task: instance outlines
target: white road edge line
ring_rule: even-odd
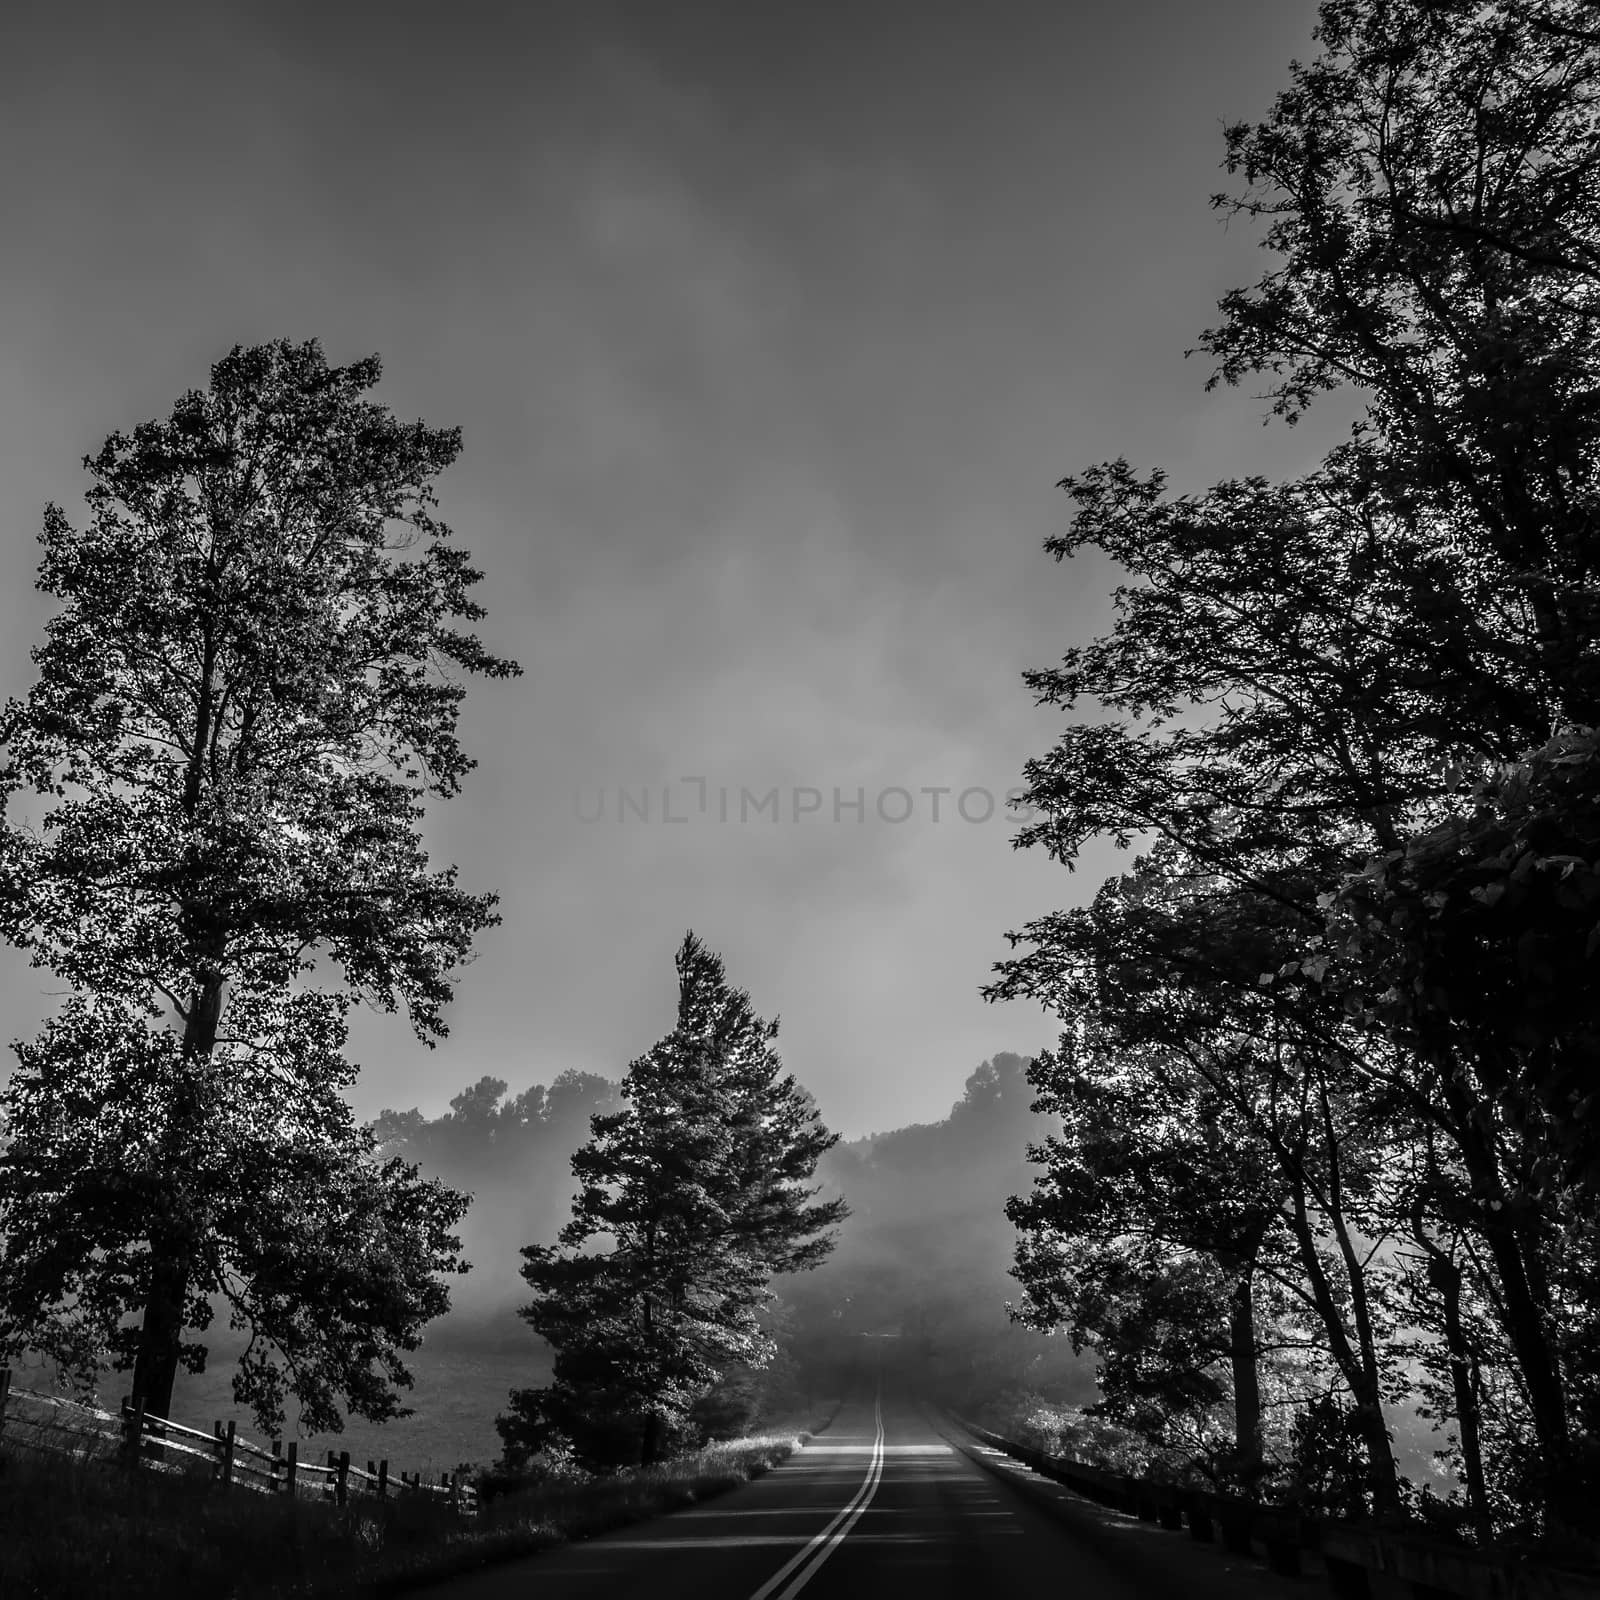
[[[749,1600],[768,1600],[799,1567],[806,1568],[777,1596],[777,1600],[793,1600],[836,1547],[850,1532],[871,1501],[882,1475],[884,1455],[884,1435],[880,1390],[875,1405],[875,1436],[873,1454],[863,1484],[852,1499],[823,1531],[817,1535],[751,1596]]]

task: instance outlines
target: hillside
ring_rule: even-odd
[[[1073,1355],[1065,1340],[1044,1338],[1011,1325],[1004,1308],[1017,1289],[1009,1274],[1014,1241],[1004,1202],[1032,1182],[1026,1147],[1046,1133],[1045,1119],[1033,1113],[1024,1057],[1001,1052],[975,1068],[947,1118],[872,1135],[834,1148],[819,1171],[830,1191],[844,1194],[853,1209],[832,1259],[814,1273],[779,1287],[795,1317],[797,1342],[803,1351],[867,1334],[892,1333],[902,1338],[903,1359],[917,1360],[930,1387],[962,1404],[1004,1392],[1089,1400],[1093,1369]]]
[[[947,1118],[843,1142],[825,1157],[818,1180],[852,1205],[832,1259],[818,1271],[777,1284],[787,1380],[802,1387],[827,1387],[835,1360],[850,1360],[861,1334],[896,1332],[931,1384],[959,1401],[1004,1391],[1089,1398],[1091,1376],[1062,1340],[1047,1340],[1010,1326],[1003,1307],[1015,1288],[1008,1276],[1013,1232],[1002,1211],[1007,1197],[1028,1185],[1026,1146],[1043,1131],[1031,1109],[1024,1058],[1003,1052],[976,1067]],[[414,1416],[379,1426],[352,1419],[343,1435],[312,1436],[303,1450],[348,1449],[357,1461],[380,1458],[435,1473],[466,1461],[488,1463],[499,1451],[493,1422],[511,1388],[539,1383],[548,1371],[548,1352],[515,1315],[524,1291],[518,1272],[522,1244],[552,1240],[567,1218],[572,1186],[569,1157],[588,1137],[590,1116],[615,1107],[616,1085],[594,1075],[570,1073],[512,1095],[502,1081],[484,1078],[455,1097],[448,1112],[431,1120],[416,1110],[383,1112],[373,1126],[387,1149],[474,1196],[462,1230],[471,1271],[452,1285],[453,1310],[432,1326],[412,1360]],[[238,1337],[225,1334],[220,1317],[207,1372],[179,1377],[174,1414],[199,1425],[231,1416],[248,1426],[229,1389]],[[103,1391],[114,1403],[127,1384],[119,1375]]]

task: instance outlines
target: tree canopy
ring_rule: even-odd
[[[1175,1094],[1238,1154],[1267,1158],[1271,1268],[1306,1311],[1313,1344],[1286,1453],[1343,1438],[1360,1452],[1368,1506],[1397,1517],[1404,1501],[1388,1437],[1394,1407],[1409,1398],[1445,1421],[1472,1528],[1573,1537],[1594,1488],[1594,1144],[1587,1120],[1597,1075],[1590,996],[1600,937],[1591,885],[1597,673],[1596,423],[1600,168],[1593,141],[1600,35],[1572,0],[1325,0],[1315,61],[1299,66],[1265,121],[1228,128],[1226,166],[1245,186],[1216,204],[1263,224],[1271,269],[1222,301],[1223,321],[1200,339],[1221,383],[1266,378],[1273,410],[1293,421],[1327,389],[1353,386],[1366,414],[1316,471],[1288,484],[1248,478],[1174,496],[1162,475],[1112,461],[1065,479],[1076,516],[1046,547],[1059,560],[1096,547],[1128,571],[1111,632],[1027,677],[1037,698],[1072,717],[1055,748],[1026,768],[1036,822],[1017,841],[1068,863],[1099,835],[1146,852],[1089,907],[1040,918],[1019,934],[992,993],[1036,996],[1067,1022],[1061,1051],[1040,1059],[1034,1080],[1061,1115],[1092,1127],[1107,1092],[1133,1073],[1144,1106]],[[1135,1117],[1118,1145],[1044,1148],[1039,1194],[1019,1207],[1024,1279],[1038,1317],[1081,1309],[1092,1214],[1070,1199],[1111,1158],[1153,1170],[1182,1159],[1195,1130],[1185,1119]],[[1165,1250],[1198,1248],[1143,1199],[1110,1222],[1127,1258],[1157,1223]],[[1188,1220],[1203,1236],[1234,1198],[1220,1185]],[[1347,1432],[1314,1406],[1350,1406]]]
[[[155,1413],[166,1413],[178,1365],[204,1363],[203,1331],[218,1303],[250,1338],[234,1389],[271,1426],[291,1391],[315,1427],[338,1426],[337,1403],[374,1417],[392,1414],[421,1325],[447,1303],[438,1275],[455,1270],[462,1198],[397,1161],[381,1162],[344,1105],[346,1013],[357,999],[405,1013],[424,1042],[442,1037],[456,970],[494,917],[493,898],[460,888],[454,868],[430,866],[419,831],[425,799],[453,796],[472,764],[455,737],[466,677],[517,672],[475,637],[477,573],[435,513],[434,481],[460,452],[460,431],[403,422],[365,395],[381,377],[377,357],[331,367],[318,344],[281,342],[233,351],[212,368],[210,385],[88,457],[87,524],[47,508],[37,586],[56,603],[34,655],[38,677],[25,699],[8,707],[0,855],[3,932],[69,989],[62,1012],[25,1048],[2,1103],[6,1144],[0,1175],[0,1337],[50,1351],[81,1372],[109,1354]]]

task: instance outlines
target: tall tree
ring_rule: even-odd
[[[1249,187],[1220,204],[1269,221],[1266,244],[1278,261],[1256,286],[1225,298],[1223,323],[1202,337],[1223,382],[1269,374],[1277,408],[1293,418],[1318,391],[1353,383],[1368,400],[1368,417],[1349,450],[1370,495],[1404,516],[1419,560],[1407,596],[1435,659],[1406,686],[1468,723],[1516,727],[1516,743],[1490,752],[1501,764],[1600,724],[1600,549],[1593,536],[1600,455],[1600,166],[1592,131],[1600,96],[1600,35],[1583,0],[1331,1],[1321,8],[1320,58],[1299,70],[1265,122],[1229,129],[1229,166]],[[1459,1143],[1545,1462],[1544,1500],[1558,1519],[1580,1526],[1593,1484],[1571,1422],[1593,1411],[1550,1331],[1565,1316],[1547,1257],[1552,1219],[1567,1206],[1542,1174],[1546,1087],[1555,1087],[1555,1139],[1576,1120],[1559,1063],[1554,1086],[1504,1069],[1531,1007],[1521,1002],[1471,1031],[1433,1026],[1414,1057],[1463,1133]],[[1520,952],[1490,982],[1536,996],[1549,986]],[[1568,804],[1593,808],[1594,771],[1569,752]],[[1439,816],[1384,846],[1414,856]],[[1489,609],[1461,605],[1462,594],[1488,582],[1500,599]],[[1511,782],[1510,814],[1487,830],[1516,834],[1521,801]],[[1572,910],[1548,902],[1547,947]],[[1556,834],[1583,834],[1548,816]]]
[[[1079,513],[1057,556],[1093,544],[1131,570],[1115,632],[1029,679],[1041,700],[1070,709],[1089,698],[1117,714],[1080,720],[1030,772],[1031,801],[1048,819],[1023,837],[1069,862],[1091,836],[1164,836],[1218,881],[1195,929],[1250,903],[1281,931],[1260,973],[1318,1098],[1323,1085],[1372,1130],[1386,1116],[1402,1184],[1383,1179],[1389,1222],[1475,1273],[1474,1299],[1494,1312],[1544,1467],[1527,1500],[1553,1524],[1578,1524],[1591,1491],[1573,1422],[1591,1414],[1588,1359],[1598,1307],[1569,1265],[1586,1257],[1573,1212],[1591,1140],[1573,1132],[1593,1043],[1580,1005],[1551,1004],[1558,969],[1589,993],[1589,927],[1584,871],[1568,860],[1592,834],[1592,769],[1573,745],[1597,721],[1596,368],[1600,361],[1600,172],[1591,131],[1600,81],[1600,39],[1577,0],[1325,0],[1317,35],[1321,48],[1262,123],[1228,130],[1228,163],[1248,188],[1217,203],[1266,222],[1271,271],[1223,301],[1224,323],[1202,337],[1223,382],[1267,376],[1276,408],[1292,420],[1323,390],[1353,385],[1368,414],[1316,474],[1282,487],[1251,480],[1176,500],[1120,462],[1066,481]],[[1453,938],[1512,1007],[1465,1004],[1439,955]],[[1529,840],[1520,769],[1562,806]],[[1008,991],[1049,995],[1048,961],[1011,964]],[[1485,768],[1511,778],[1468,818],[1461,803]],[[1029,929],[1046,959],[1073,935],[1064,917]],[[1202,994],[1215,975],[1190,985],[1180,940],[1171,948],[1169,983]],[[1489,919],[1502,869],[1530,888]],[[1418,1310],[1451,1321],[1451,1294],[1419,1298]],[[1556,738],[1562,753],[1524,770],[1523,754]],[[1375,852],[1392,864],[1339,898]],[[1531,914],[1551,937],[1525,939]],[[1435,1134],[1444,1153],[1417,1158]]]
[[[456,968],[493,916],[493,898],[461,890],[454,868],[431,869],[418,832],[425,798],[453,796],[471,765],[455,737],[465,674],[515,674],[464,626],[484,615],[470,593],[479,576],[434,513],[434,480],[460,452],[460,431],[404,423],[364,395],[381,377],[377,357],[330,368],[318,343],[234,348],[165,418],[113,436],[88,460],[87,525],[47,508],[38,587],[55,601],[28,698],[7,710],[3,930],[70,989],[62,1015],[29,1047],[3,1101],[7,1143],[0,1179],[0,1309],[7,1341],[32,1341],[82,1360],[107,1347],[154,1413],[168,1412],[177,1368],[205,1361],[186,1331],[205,1327],[217,1297],[252,1337],[234,1389],[270,1419],[286,1388],[326,1427],[338,1392],[354,1411],[386,1415],[423,1322],[446,1304],[434,1274],[454,1267],[461,1198],[376,1155],[343,1106],[345,1013],[356,998],[405,1012],[425,1043],[442,1036]]]
[[[1260,1375],[1265,1320],[1258,1307],[1268,1236],[1279,1230],[1284,1194],[1271,1154],[1216,1091],[1182,1071],[1171,1071],[1153,1050],[1123,1050],[1084,1015],[1055,1052],[1041,1052],[1030,1069],[1041,1109],[1062,1117],[1062,1130],[1031,1150],[1042,1170],[1029,1195],[1008,1201],[1007,1215],[1020,1231],[1015,1275],[1027,1291],[1018,1318],[1044,1330],[1066,1326],[1078,1343],[1093,1341],[1100,1356],[1105,1409],[1118,1420],[1140,1428],[1153,1412],[1158,1433],[1168,1412],[1208,1411],[1223,1401],[1232,1405],[1234,1428],[1228,1473],[1250,1483],[1262,1472],[1264,1421]],[[1170,1332],[1153,1339],[1151,1322]]]
[[[1374,1115],[1365,1080],[1294,994],[1259,981],[1275,967],[1296,920],[1293,909],[1253,891],[1234,892],[1165,843],[1126,876],[1106,884],[1089,908],[1050,919],[1050,937],[1032,954],[1010,964],[999,993],[1048,993],[1071,1023],[1061,1056],[1094,1069],[1077,1075],[1046,1056],[1036,1070],[1037,1081],[1079,1137],[1046,1151],[1045,1190],[1079,1188],[1078,1166],[1107,1084],[1130,1083],[1139,1111],[1122,1131],[1119,1167],[1174,1172],[1130,1217],[1161,1242],[1207,1253],[1242,1292],[1267,1275],[1296,1302],[1318,1337],[1335,1382],[1348,1392],[1365,1454],[1371,1504],[1386,1517],[1400,1514],[1399,1484],[1382,1405],[1394,1358],[1385,1336],[1383,1308],[1365,1252],[1373,1236],[1374,1165],[1389,1119]],[[1023,1270],[1051,1276],[1049,1253],[1040,1254],[1033,1234],[1061,1219],[1043,1196],[1018,1217],[1030,1232],[1020,1253]],[[1193,1108],[1189,1117],[1159,1114],[1174,1104]],[[1097,1231],[1093,1217],[1078,1217],[1092,1243]],[[1217,1169],[1230,1158],[1237,1174],[1232,1183]]]
[[[560,1435],[579,1444],[592,1459],[613,1463],[625,1450],[648,1462],[660,1456],[670,1429],[734,1362],[760,1367],[773,1350],[761,1320],[772,1276],[814,1268],[833,1247],[831,1228],[847,1214],[843,1200],[819,1201],[811,1180],[819,1157],[838,1140],[822,1124],[813,1100],[783,1068],[774,1045],[778,1023],[757,1016],[747,993],[728,986],[722,961],[690,933],[676,955],[680,986],[677,1027],[626,1073],[621,1113],[593,1118],[593,1138],[571,1163],[582,1185],[559,1247],[527,1246],[523,1274],[535,1295],[522,1316],[557,1352],[552,1386],[513,1392],[511,1410],[497,1423],[512,1460]]]

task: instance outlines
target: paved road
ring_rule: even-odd
[[[831,1428],[769,1474],[712,1502],[428,1590],[438,1600],[804,1600],[916,1596],[920,1600],[972,1600],[972,1596],[1045,1594],[1079,1600],[1161,1600],[1181,1587],[1152,1587],[1152,1573],[1125,1567],[1022,1498],[951,1443],[937,1419],[896,1386],[891,1375],[842,1408]]]

